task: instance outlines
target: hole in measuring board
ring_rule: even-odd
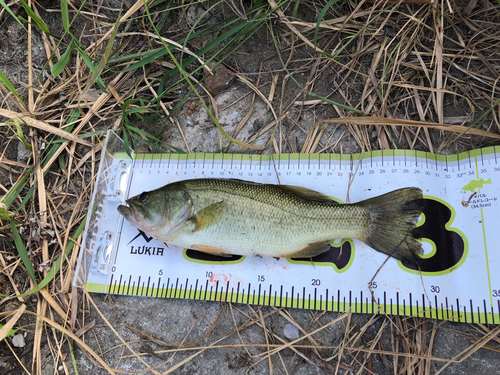
[[[226,256],[228,257],[222,256],[217,256],[201,252],[196,250],[188,249],[186,251],[186,256],[191,259],[196,261],[213,262],[233,262],[241,259],[243,257],[241,256],[236,255]]]
[[[332,241],[331,244],[330,249],[324,253],[323,253],[312,258],[292,258],[293,261],[307,262],[320,263],[333,263],[337,267],[339,271],[343,271],[344,268],[348,267],[349,263],[350,263],[353,251],[350,241],[339,240],[335,240],[335,242]],[[337,244],[339,246],[331,246]]]
[[[430,254],[434,251],[435,247],[436,246],[428,242],[421,242],[421,244],[423,251],[422,256],[428,255]]]

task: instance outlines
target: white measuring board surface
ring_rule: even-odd
[[[417,316],[464,322],[500,324],[500,167],[500,147],[485,148],[455,155],[439,155],[422,152],[398,150],[366,152],[362,155],[307,154],[255,155],[221,154],[135,154],[131,160],[123,151],[123,142],[111,132],[107,140],[89,213],[74,283],[92,292],[155,297],[221,301],[297,308],[364,313],[381,312],[394,315]],[[234,256],[229,258],[217,257],[192,250],[179,248],[153,239],[132,226],[117,213],[117,206],[128,198],[179,180],[198,178],[233,178],[264,183],[304,186],[329,195],[345,203],[349,190],[349,201],[354,202],[377,196],[402,187],[417,186],[424,191],[424,209],[418,228],[425,253],[422,257],[420,270],[409,268],[391,257],[380,269],[387,257],[357,240],[345,239],[332,240],[330,251],[311,259],[283,259]]]

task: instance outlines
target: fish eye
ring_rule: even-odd
[[[142,202],[145,202],[148,197],[148,193],[147,192],[143,192],[139,195],[138,199]]]

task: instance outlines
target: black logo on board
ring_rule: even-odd
[[[153,241],[153,237],[149,236],[144,232],[141,230],[137,230],[140,232],[128,243],[126,244],[128,245],[137,239],[137,238],[142,237],[148,244],[152,239]]]
[[[154,255],[163,256],[165,248],[164,247],[146,246],[135,246],[131,245],[130,248],[130,254],[139,255],[147,255],[149,256]],[[126,245],[130,245],[134,241],[140,237],[142,237],[147,243],[151,242],[154,238],[148,235],[144,232],[138,229],[139,233]]]

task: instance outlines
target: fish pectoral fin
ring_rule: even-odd
[[[219,256],[227,257],[231,257],[233,255],[227,250],[216,247],[204,245],[197,245],[195,244],[190,247],[191,249],[203,252],[209,254]]]
[[[323,253],[330,249],[330,240],[322,241],[310,244],[294,253],[286,256],[289,258],[305,258],[314,257]]]
[[[294,193],[298,195],[305,200],[310,201],[321,203],[337,204],[337,202],[330,197],[324,194],[308,188],[296,186],[280,185],[281,188],[285,189]]]
[[[217,223],[219,221],[222,214],[222,200],[215,203],[209,206],[208,206],[201,210],[189,219],[195,224],[195,228],[193,229],[193,233],[208,227],[213,224]]]

